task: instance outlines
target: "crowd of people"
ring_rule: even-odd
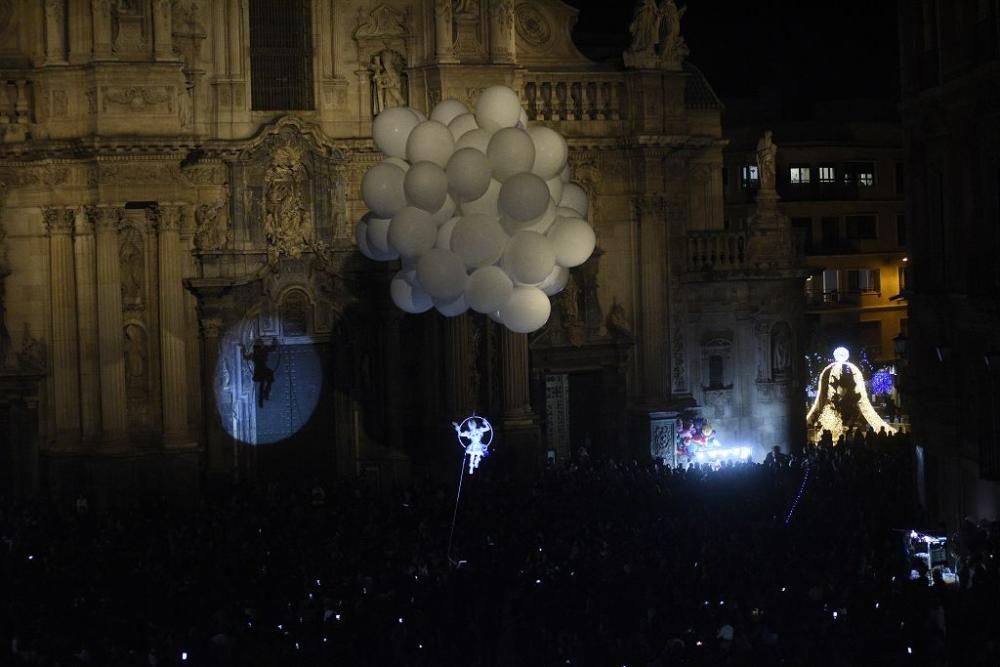
[[[938,576],[912,578],[903,546],[905,531],[918,521],[911,453],[902,438],[885,436],[835,447],[812,447],[792,456],[772,452],[765,461],[679,468],[629,462],[580,460],[550,467],[534,482],[504,479],[488,459],[465,483],[455,512],[456,485],[425,480],[391,492],[352,482],[290,490],[230,489],[189,509],[154,503],[98,514],[84,503],[69,508],[6,502],[0,508],[0,663],[19,665],[434,665],[630,665],[1000,665],[998,526],[968,522],[952,540],[959,554],[959,584],[945,585]]]

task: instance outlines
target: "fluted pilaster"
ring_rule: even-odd
[[[435,20],[436,58],[439,63],[452,63],[457,62],[454,52],[452,0],[435,0],[434,14]]]
[[[492,0],[490,16],[490,40],[491,58],[494,63],[516,63],[515,29],[514,24],[514,0]]]
[[[528,340],[527,335],[512,332],[505,327],[500,328],[500,351],[502,367],[503,401],[503,417],[508,418],[526,418],[532,415],[530,402],[529,365]]]
[[[159,297],[163,432],[165,444],[182,444],[187,442],[187,387],[184,296],[182,281],[183,256],[181,252],[180,233],[182,205],[164,204],[151,213],[157,225],[159,256]]]
[[[52,321],[52,362],[51,366],[54,394],[54,412],[57,443],[70,444],[78,438],[80,425],[79,382],[74,255],[72,236],[75,216],[73,209],[53,207],[44,209],[43,216],[49,236],[50,264],[50,290]]]
[[[124,212],[120,207],[108,206],[98,206],[97,211],[96,228],[97,318],[98,322],[101,394],[101,412],[104,441],[114,444],[124,440],[127,433],[126,395],[122,306],[118,238],[118,228]]]
[[[154,55],[156,60],[176,60],[172,43],[172,11],[171,0],[153,0]]]
[[[81,208],[76,211],[74,243],[75,259],[77,314],[77,335],[80,370],[80,420],[83,439],[89,441],[97,438],[101,429],[100,372],[100,361],[98,339],[97,306],[97,286],[94,227],[97,216],[97,209],[85,210]]]
[[[669,375],[667,358],[668,332],[666,321],[666,235],[662,198],[655,196],[638,196],[636,203],[636,212],[638,219],[638,244],[640,264],[641,334],[641,356],[639,362],[642,377],[643,399],[649,404],[658,404],[666,401]]]
[[[66,12],[65,0],[46,0],[44,8],[45,14],[45,51],[47,64],[66,64],[66,42],[65,38]]]
[[[445,401],[449,419],[454,419],[468,415],[475,407],[475,401],[471,391],[472,365],[473,360],[471,334],[471,323],[468,313],[456,317],[448,318],[444,321],[446,350],[445,359]]]
[[[99,59],[110,59],[112,55],[112,26],[111,13],[113,0],[91,0],[94,58]]]

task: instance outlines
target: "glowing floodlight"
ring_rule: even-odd
[[[841,346],[836,348],[833,352],[833,356],[836,362],[840,363],[844,363],[848,361],[850,354],[847,348]]]
[[[482,459],[489,454],[489,447],[493,438],[493,429],[489,421],[482,417],[473,415],[464,419],[461,423],[453,423],[459,443],[469,460],[469,475],[474,474]]]

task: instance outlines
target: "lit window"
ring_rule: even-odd
[[[880,292],[880,271],[877,269],[851,269],[846,272],[847,284],[847,291],[851,293],[874,294]]]
[[[789,174],[791,184],[796,185],[806,184],[810,183],[811,173],[811,168],[807,165],[794,165],[790,167]]]
[[[828,166],[820,166],[818,169],[818,174],[819,182],[823,184],[832,184],[836,182],[836,170],[834,166]]]
[[[874,163],[870,162],[853,162],[846,165],[843,175],[844,184],[854,184],[863,187],[873,187],[875,178],[874,173]]]
[[[757,165],[744,165],[741,170],[741,184],[744,189],[749,189],[758,187],[759,183],[759,173]]]

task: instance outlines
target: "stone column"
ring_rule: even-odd
[[[184,294],[182,282],[182,267],[183,259],[179,237],[182,207],[176,204],[163,204],[156,211],[158,233],[159,297],[161,368],[163,423],[163,438],[166,445],[187,444],[187,390]]]
[[[69,38],[69,54],[68,59],[71,64],[78,64],[90,62],[93,45],[93,37],[91,25],[91,0],[69,0],[68,22],[69,28],[68,32]]]
[[[159,61],[169,61],[176,60],[172,43],[172,13],[171,0],[153,0],[154,58]]]
[[[100,363],[98,341],[97,308],[97,285],[94,232],[94,226],[99,211],[95,208],[87,210],[81,208],[76,211],[74,246],[76,265],[77,336],[80,366],[81,430],[84,442],[93,441],[98,437],[101,425],[100,380]]]
[[[434,12],[435,18],[436,57],[437,63],[457,63],[454,52],[452,0],[435,0]]]
[[[111,13],[113,0],[91,0],[92,14],[93,37],[94,59],[108,59],[112,58],[112,28]]]
[[[636,212],[638,219],[638,244],[640,268],[640,357],[638,361],[641,372],[642,401],[651,406],[660,406],[667,400],[668,374],[667,352],[669,341],[665,313],[667,294],[665,223],[663,219],[663,207],[661,197],[657,195],[641,195],[636,199]]]
[[[199,322],[202,342],[202,381],[204,406],[205,446],[209,474],[219,474],[237,468],[238,445],[223,427],[218,403],[216,371],[219,357],[222,322],[219,318],[202,317]],[[227,450],[231,459],[227,461],[226,456]]]
[[[504,449],[508,468],[518,477],[529,478],[537,474],[542,469],[543,459],[539,428],[530,404],[530,383],[528,342],[527,335],[514,333],[500,325],[499,347],[502,372],[503,411],[502,424],[503,438],[499,446]]]
[[[96,230],[97,300],[97,313],[99,344],[102,429],[105,444],[113,447],[123,445],[127,437],[127,417],[122,306],[118,238],[118,228],[124,212],[119,206],[98,206]]]
[[[66,208],[48,208],[42,211],[49,235],[51,308],[52,316],[52,361],[51,368],[54,393],[54,409],[56,437],[56,443],[70,445],[78,441],[80,424],[79,385],[79,364],[78,360],[74,258],[72,234],[74,225],[74,210]]]
[[[445,405],[449,419],[457,419],[468,415],[475,407],[475,400],[471,393],[472,360],[471,337],[471,325],[468,313],[456,317],[448,318],[444,321],[446,350],[445,363]]]
[[[66,64],[66,54],[65,31],[66,13],[65,0],[46,0],[44,8],[45,14],[45,42],[46,64]]]
[[[490,43],[491,59],[493,63],[516,63],[516,53],[514,19],[514,0],[492,0],[491,4],[490,25]]]

